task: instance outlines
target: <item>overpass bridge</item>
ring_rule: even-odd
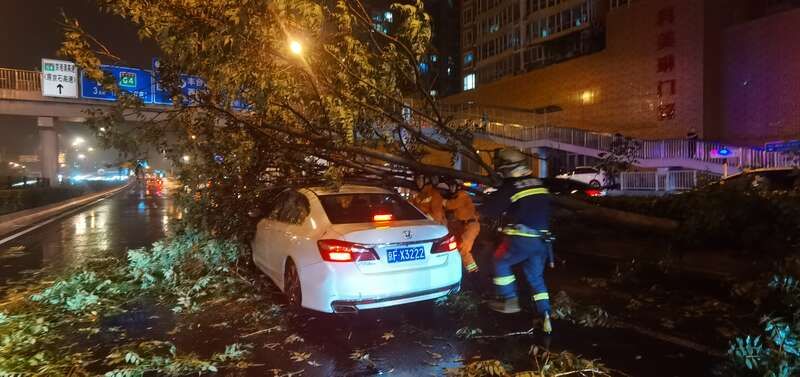
[[[535,125],[535,113],[528,111],[471,105],[443,105],[443,114],[478,125],[475,130],[476,137],[527,150],[556,150],[584,156],[597,157],[600,153],[608,152],[616,136],[611,134],[594,132],[573,128]],[[41,93],[41,72],[0,68],[0,114],[20,116],[36,117],[41,141],[40,159],[43,165],[43,175],[53,182],[57,181],[57,161],[58,151],[56,125],[61,122],[86,122],[86,110],[109,107],[113,102],[75,98],[62,98],[44,97]],[[715,142],[672,139],[668,140],[639,140],[641,147],[637,154],[637,165],[643,168],[680,168],[717,174],[733,174],[749,168],[791,167],[794,163],[792,156],[778,152],[769,152],[759,148],[725,145]],[[726,159],[716,158],[713,152],[723,146],[732,152],[732,156]],[[164,106],[149,106],[155,116],[161,110],[168,109]]]
[[[470,122],[476,125],[475,136],[501,144],[525,149],[539,150],[543,148],[561,151],[584,156],[597,157],[601,153],[608,152],[617,135],[589,131],[575,128],[533,125],[534,114],[530,112],[467,105],[445,107],[444,113],[458,120]],[[770,152],[760,148],[738,146],[699,140],[666,139],[662,140],[638,140],[641,147],[636,154],[637,166],[644,168],[680,168],[722,175],[738,173],[746,169],[792,167],[796,162],[792,156],[779,152]],[[714,152],[724,148],[731,152],[731,158],[718,158]]]
[[[87,117],[86,110],[112,107],[113,101],[94,100],[79,98],[66,98],[46,97],[42,95],[41,80],[42,72],[0,68],[0,114],[5,115],[40,117],[48,117],[67,122],[85,122]],[[168,106],[148,105],[147,109],[152,109],[152,115],[156,115],[161,110],[166,110]]]
[[[42,72],[34,71],[0,68],[0,115],[5,115],[36,118],[39,133],[40,145],[39,159],[42,165],[42,175],[52,182],[58,182],[58,128],[59,124],[78,123],[83,123],[87,121],[87,109],[110,108],[114,102],[76,98],[64,98],[46,97],[42,95]],[[153,112],[143,111],[143,115],[156,117],[160,110],[167,110],[167,106],[148,106]],[[137,121],[137,116],[129,115],[129,121]]]

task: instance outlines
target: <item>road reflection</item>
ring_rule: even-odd
[[[171,220],[181,215],[169,197],[166,186],[153,187],[145,184],[135,184],[130,188],[98,203],[49,224],[0,246],[0,295],[11,287],[25,284],[32,276],[66,268],[79,267],[94,258],[107,257],[109,252],[113,255],[121,255],[128,249],[146,246],[159,239],[169,232]]]

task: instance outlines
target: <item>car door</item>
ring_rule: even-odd
[[[271,228],[270,252],[266,254],[266,263],[271,267],[274,279],[280,287],[283,287],[283,278],[286,259],[296,253],[303,252],[300,248],[303,242],[308,236],[305,223],[310,211],[309,201],[304,195],[294,190],[286,192],[278,198],[278,202],[274,211],[274,219],[270,225]]]
[[[273,254],[280,249],[281,237],[283,233],[282,227],[283,223],[280,219],[280,215],[282,212],[287,199],[290,194],[288,189],[277,194],[266,207],[265,216],[257,225],[256,235],[253,245],[253,257],[254,261],[274,282],[278,283],[281,276],[278,272],[280,270],[273,263],[274,259]]]

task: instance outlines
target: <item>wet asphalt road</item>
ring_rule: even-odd
[[[709,376],[711,367],[718,361],[703,354],[629,330],[588,328],[557,321],[555,336],[546,339],[540,335],[478,340],[460,340],[454,334],[464,325],[480,328],[488,335],[529,330],[533,314],[499,315],[481,307],[477,315],[465,320],[429,303],[418,303],[407,306],[364,312],[354,316],[332,316],[304,312],[291,318],[285,332],[276,337],[254,337],[246,340],[255,343],[253,362],[263,366],[247,369],[247,375],[269,375],[274,368],[289,371],[304,370],[303,376],[332,376],[371,375],[420,376],[443,375],[445,367],[455,367],[474,358],[487,359],[496,358],[507,361],[517,370],[530,369],[527,353],[531,346],[548,344],[553,351],[567,350],[590,359],[597,359],[612,368],[634,376]],[[148,192],[139,186],[133,188],[80,210],[0,246],[0,298],[5,290],[66,268],[79,267],[88,260],[148,245],[164,236],[169,230],[169,220],[180,214],[164,192]],[[175,319],[170,312],[152,304],[134,310],[118,324],[142,336],[163,337],[173,327]],[[213,325],[176,339],[177,344],[199,350],[215,349],[239,340],[234,331],[214,329]],[[597,272],[600,268],[590,263],[576,260],[564,267],[548,273],[552,291],[564,289],[573,294],[582,284],[579,279],[589,271]],[[293,350],[311,353],[316,366],[293,362],[288,357],[292,351],[288,345],[277,350],[266,347],[273,342],[281,342],[288,332],[297,334],[305,340]],[[582,292],[585,297],[601,297],[606,288]],[[354,360],[353,352],[369,353],[369,362]],[[285,304],[280,296],[276,294],[275,303]],[[390,332],[393,338],[383,338]]]
[[[149,191],[145,188],[135,184],[111,197],[82,208],[44,226],[0,245],[0,294],[11,287],[23,284],[35,276],[67,268],[79,267],[89,259],[106,257],[108,252],[121,254],[130,248],[144,247],[163,237],[168,230],[170,219],[179,214],[168,197],[166,189],[159,191]]]

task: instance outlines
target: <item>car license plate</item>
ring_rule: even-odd
[[[412,261],[425,259],[425,252],[424,247],[420,246],[415,247],[409,247],[390,249],[386,249],[388,263],[394,263]]]

